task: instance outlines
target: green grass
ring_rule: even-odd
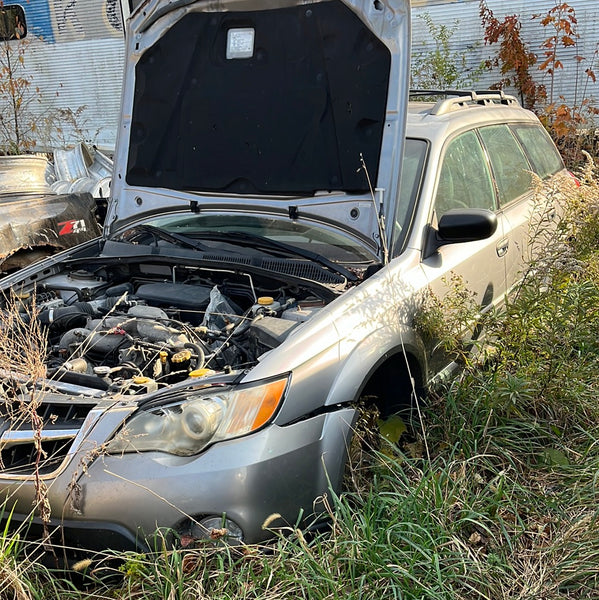
[[[423,409],[423,420],[411,425],[411,440],[367,452],[361,466],[368,474],[357,473],[342,495],[329,494],[330,531],[311,535],[292,526],[273,531],[274,540],[267,545],[234,547],[210,546],[182,551],[163,550],[151,555],[130,554],[88,565],[80,565],[77,583],[30,560],[21,542],[5,532],[0,544],[0,598],[27,598],[252,599],[468,599],[595,599],[599,597],[599,212],[597,187],[589,177],[571,196],[568,226],[551,259],[537,266],[500,319],[490,318],[487,326],[497,342],[483,366],[468,365],[457,380],[432,395]]]

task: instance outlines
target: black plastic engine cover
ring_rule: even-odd
[[[211,288],[206,286],[175,283],[150,283],[140,285],[135,295],[139,299],[145,300],[148,304],[156,306],[174,306],[182,309],[199,310],[204,310],[207,306],[209,302]]]

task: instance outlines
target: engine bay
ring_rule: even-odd
[[[294,330],[321,310],[335,295],[329,290],[299,283],[276,273],[255,274],[233,268],[217,268],[147,259],[107,260],[103,264],[97,259],[87,263],[81,260],[63,270],[56,268],[14,295],[23,321],[36,319],[46,333],[48,346],[47,378],[84,389],[110,393],[135,394],[149,393],[186,379],[250,369],[266,353],[278,347]]]

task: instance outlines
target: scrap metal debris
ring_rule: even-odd
[[[109,197],[113,162],[108,156],[97,149],[91,149],[82,142],[72,148],[67,150],[58,149],[54,151],[54,161],[49,174],[51,181],[50,189],[56,193],[65,193],[88,192],[95,198],[105,199]]]

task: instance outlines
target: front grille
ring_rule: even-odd
[[[41,451],[38,462],[38,451],[34,443],[22,443],[14,444],[0,450],[2,470],[5,474],[17,474],[24,475],[33,474],[36,470],[36,464],[40,475],[44,475],[55,471],[62,463],[68,452],[73,439],[66,439],[59,441],[41,441]]]
[[[39,443],[36,442],[36,433],[33,429],[30,410],[24,402],[4,403],[0,410],[2,421],[2,433],[0,437],[0,468],[5,475],[30,475],[36,472],[42,475],[48,474],[58,469],[66,457],[76,436],[88,415],[95,405],[72,399],[68,402],[43,402],[35,409],[43,424]]]

